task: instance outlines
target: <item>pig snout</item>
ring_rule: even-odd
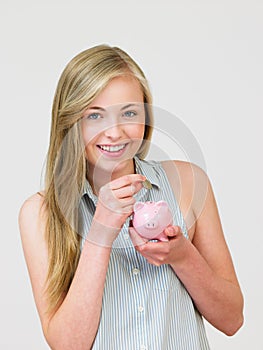
[[[150,229],[156,229],[154,228],[158,227],[158,221],[154,220],[150,220],[152,221],[148,222],[145,224],[145,228]]]

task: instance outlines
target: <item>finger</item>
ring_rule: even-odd
[[[129,214],[130,216],[133,212],[133,207],[136,201],[134,197],[128,197],[130,198],[119,199],[117,203],[117,201],[112,201],[109,203],[107,203],[101,202],[104,207],[108,209],[113,213],[119,214],[124,213],[131,213]]]
[[[180,232],[181,230],[179,226],[168,226],[164,231],[165,234],[169,237],[173,237],[177,236]]]
[[[136,182],[142,182],[146,180],[146,177],[141,174],[130,174],[121,177],[110,182],[110,188],[113,190],[115,190],[125,186],[130,185]]]
[[[118,215],[126,215],[127,219],[133,212],[133,205],[131,206],[125,206],[121,208],[111,209],[111,212]]]
[[[143,186],[141,182],[135,181],[137,182],[135,182],[131,184],[126,186],[119,189],[114,190],[113,194],[114,194],[115,197],[120,198],[124,198],[133,196],[135,194],[141,190]]]
[[[147,239],[142,238],[136,231],[133,227],[129,227],[129,233],[134,246],[135,246],[135,247],[144,245],[147,241]]]
[[[135,204],[136,200],[134,197],[128,197],[120,199],[119,198],[119,203],[123,206],[121,207],[132,206]]]

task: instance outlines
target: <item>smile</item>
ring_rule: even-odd
[[[98,145],[98,147],[104,151],[111,152],[111,153],[118,152],[122,150],[126,147],[127,144],[123,144],[121,145],[113,145],[115,146],[107,145]]]

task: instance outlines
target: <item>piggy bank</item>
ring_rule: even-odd
[[[136,202],[133,207],[134,211],[132,223],[134,228],[139,235],[149,240],[156,239],[162,241],[168,241],[167,236],[163,232],[166,227],[172,224],[173,220],[172,215],[167,203],[168,202],[162,201],[155,202],[149,201],[147,202]]]

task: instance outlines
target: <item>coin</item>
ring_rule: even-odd
[[[149,180],[146,179],[146,180],[142,182],[144,188],[149,189],[153,188],[152,187],[152,185]]]

